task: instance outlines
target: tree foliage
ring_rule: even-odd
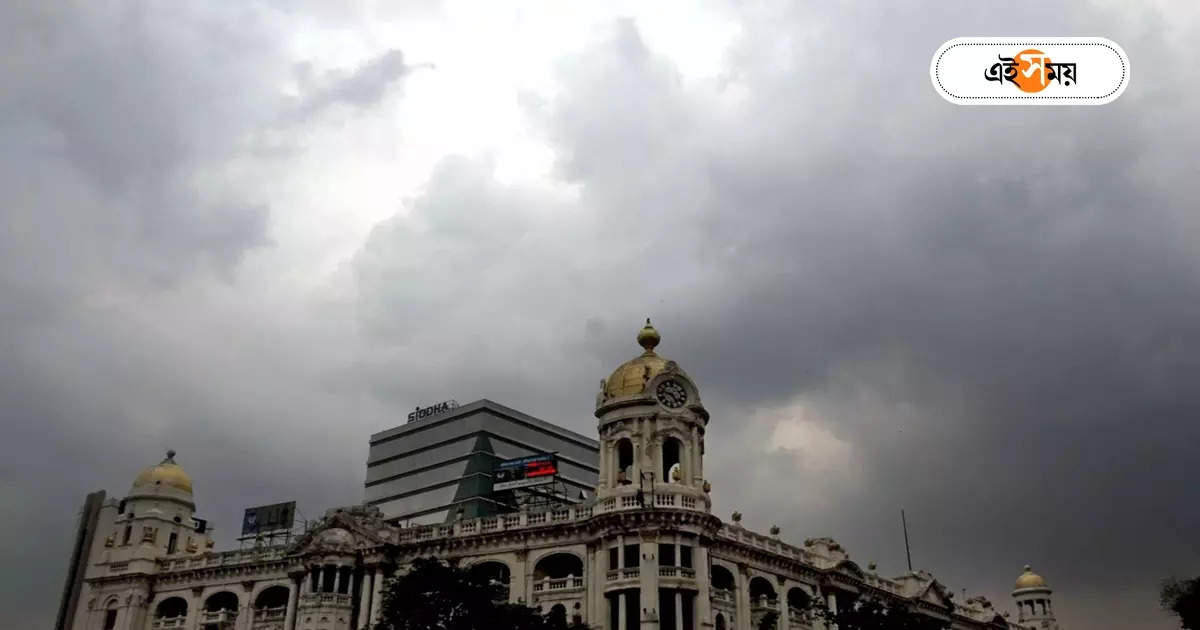
[[[813,599],[807,614],[811,618],[819,620],[826,624],[836,624],[839,630],[941,630],[943,624],[935,619],[915,612],[909,607],[901,603],[886,602],[878,599],[866,598],[857,600],[851,605],[834,610],[827,609],[821,599]]]
[[[433,558],[417,560],[409,571],[390,580],[383,593],[380,618],[374,630],[562,630],[587,629],[582,625],[568,625],[563,613],[542,617],[536,609],[518,604],[504,603],[505,586],[490,582],[486,577],[455,567],[448,566]]]
[[[1190,579],[1180,580],[1173,578],[1164,581],[1160,594],[1160,600],[1163,608],[1173,613],[1180,621],[1181,627],[1187,630],[1200,630],[1200,577]]]

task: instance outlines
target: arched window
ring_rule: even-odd
[[[535,580],[552,579],[561,579],[569,576],[582,577],[583,573],[583,564],[581,559],[573,554],[565,553],[552,553],[539,560],[535,566],[534,573]]]
[[[227,611],[236,611],[238,608],[238,598],[234,593],[227,591],[222,591],[209,596],[206,600],[204,606],[204,610],[208,612]]]
[[[714,564],[711,570],[711,584],[714,589],[729,590],[734,590],[736,583],[733,574],[723,566]]]
[[[105,607],[105,615],[103,625],[103,630],[115,630],[117,621],[118,609],[118,600],[114,598],[109,600]]]
[[[661,479],[666,483],[671,483],[676,481],[673,470],[677,465],[681,466],[683,448],[681,443],[677,438],[669,437],[663,440],[661,449],[662,463]],[[678,473],[680,480],[683,478],[683,472],[681,468]]]
[[[715,620],[715,630],[726,630],[726,621],[724,615],[721,613],[717,613]]]
[[[756,576],[750,580],[749,588],[752,605],[760,606],[769,605],[768,602],[775,600],[776,596],[775,592],[769,581],[765,578],[760,576]]]
[[[807,592],[798,587],[793,587],[787,591],[787,597],[788,609],[799,612],[806,611],[809,607],[811,602],[811,598]]]
[[[273,609],[286,607],[290,593],[288,588],[280,585],[276,585],[267,588],[260,592],[256,598],[254,605],[256,609]]]
[[[546,616],[546,618],[552,628],[565,628],[567,625],[567,611],[565,605],[560,603],[554,605]]]
[[[160,602],[157,606],[155,612],[156,618],[169,618],[186,617],[188,610],[188,604],[186,600],[181,597],[170,597]]]
[[[506,601],[509,596],[509,587],[511,576],[510,569],[504,563],[495,561],[486,561],[470,567],[469,573],[496,589],[498,600]]]
[[[616,448],[617,452],[617,466],[618,482],[624,484],[629,484],[633,482],[633,474],[634,450],[632,442],[629,438],[623,438],[618,440]]]

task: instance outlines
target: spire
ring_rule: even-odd
[[[648,317],[645,326],[639,332],[637,336],[637,341],[645,350],[645,354],[653,354],[654,348],[658,345],[661,340],[660,334],[652,325]]]

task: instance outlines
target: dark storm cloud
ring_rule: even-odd
[[[661,349],[695,377],[713,414],[706,465],[721,515],[738,508],[758,531],[778,522],[789,542],[829,533],[890,575],[904,568],[896,512],[908,510],[917,565],[1008,607],[1007,589],[1023,563],[1033,562],[1057,588],[1056,606],[1069,628],[1165,628],[1152,594],[1158,578],[1197,566],[1194,505],[1199,317],[1195,87],[1185,81],[1196,22],[1146,9],[1004,3],[1004,33],[1103,34],[1123,44],[1134,64],[1131,87],[1116,103],[1097,108],[961,108],[944,103],[927,83],[928,55],[950,36],[996,32],[998,4],[870,4],[782,10],[763,4],[728,12],[743,25],[719,78],[684,78],[627,19],[559,63],[556,93],[526,97],[529,122],[558,159],[554,187],[502,183],[488,157],[448,157],[395,217],[379,224],[318,304],[281,301],[268,287],[238,282],[239,265],[271,240],[281,209],[255,187],[231,181],[239,159],[275,142],[296,145],[317,116],[299,120],[279,95],[295,78],[295,61],[275,48],[285,36],[269,10],[52,9],[5,6],[0,24],[13,51],[0,62],[9,97],[0,106],[0,412],[10,435],[0,469],[3,521],[14,532],[0,543],[9,627],[45,626],[65,567],[70,513],[89,489],[123,493],[130,477],[172,445],[196,481],[198,503],[227,543],[241,506],[296,498],[307,512],[358,500],[366,438],[420,403],[487,396],[586,433],[594,431],[590,408],[599,379],[636,352],[632,337],[648,314],[664,334]],[[411,69],[394,50],[353,69],[301,80],[300,108],[367,110],[384,102]],[[285,10],[326,17],[327,8],[284,2]],[[352,23],[371,13],[356,6],[341,17]]]
[[[563,348],[586,348],[607,367],[628,356],[638,315],[653,314],[665,335],[663,350],[698,378],[715,413],[709,461],[721,510],[742,509],[760,530],[778,521],[793,540],[829,533],[847,542],[858,559],[882,559],[885,572],[900,573],[903,559],[896,521],[902,505],[916,527],[917,561],[953,586],[983,592],[1005,607],[1011,582],[1026,561],[1039,566],[1059,589],[1063,621],[1084,627],[1162,626],[1153,593],[1159,577],[1196,565],[1193,532],[1200,520],[1189,490],[1198,480],[1188,468],[1198,449],[1198,285],[1192,130],[1185,120],[1197,97],[1188,84],[1155,79],[1181,73],[1180,56],[1154,33],[1160,17],[1030,6],[1031,30],[1104,32],[1122,43],[1142,69],[1121,102],[1098,109],[977,109],[948,107],[928,88],[927,54],[949,37],[981,30],[990,10],[966,7],[922,27],[906,10],[748,14],[722,86],[687,85],[668,63],[652,54],[629,21],[618,23],[607,43],[563,63],[561,96],[536,111],[585,212],[539,218],[501,202],[511,192],[487,182],[474,185],[478,198],[442,194],[463,175],[444,170],[402,225],[412,226],[442,202],[462,224],[528,219],[489,243],[500,252],[484,261],[456,260],[439,272],[454,296],[431,301],[422,255],[412,254],[402,281],[388,256],[372,258],[368,300],[391,296],[378,313],[435,305],[486,310],[489,330],[480,371],[502,370],[511,390],[529,387],[543,408],[557,409],[582,431],[590,426],[583,414],[536,387],[550,377],[542,359],[513,373],[510,356],[546,356],[524,321],[532,317]],[[851,449],[853,469],[816,474],[791,504],[777,501],[778,479],[804,474],[799,459],[778,451],[760,459],[777,423],[792,419],[797,410]],[[441,242],[447,255],[464,251],[430,233],[377,233],[366,251]],[[448,322],[396,323],[414,337],[425,327],[449,335],[463,323],[453,315]],[[558,375],[585,383],[587,370],[561,359]],[[544,276],[545,269],[586,270],[568,283]],[[560,301],[549,313],[537,303],[548,294]]]

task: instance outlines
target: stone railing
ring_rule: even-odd
[[[221,609],[223,610],[208,611],[210,610],[201,611],[200,618],[201,624],[220,624],[234,621],[237,616],[237,611]]]
[[[571,578],[549,579],[544,579],[533,583],[533,592],[562,591],[574,590],[584,588],[584,581],[582,577],[569,577]]]
[[[670,566],[660,566],[658,572],[659,576],[666,577],[674,577],[678,575],[678,568]]]
[[[158,629],[184,628],[187,619],[186,615],[177,616],[177,617],[161,617],[153,619],[152,628]]]
[[[636,496],[628,495],[619,497],[610,497],[598,503],[587,506],[573,506],[542,512],[524,512],[516,514],[493,516],[459,521],[451,524],[434,524],[400,529],[398,537],[398,543],[414,543],[431,540],[516,530],[585,521],[596,515],[615,511],[643,509]],[[693,510],[697,504],[695,497],[670,493],[647,494],[646,501],[651,502],[654,507],[672,508],[685,507]]]
[[[253,622],[268,622],[284,620],[286,617],[286,606],[282,606],[275,608],[262,608],[253,610]]]
[[[283,558],[285,551],[285,546],[275,546],[246,550],[235,550],[223,552],[215,552],[192,556],[177,558],[165,558],[158,561],[159,566],[161,571],[178,571],[202,568],[226,566],[260,562]]]
[[[736,606],[736,593],[734,590],[714,588],[711,591],[711,598],[713,602],[720,603],[724,603],[732,606]]]
[[[787,558],[812,564],[812,554],[802,548],[785,543],[776,538],[756,533],[741,527],[730,525],[723,525],[718,533],[719,537],[739,542],[753,547],[771,552]]]
[[[308,593],[300,596],[300,605],[307,607],[314,607],[318,606],[322,607],[337,606],[337,607],[348,606],[352,604],[352,595],[348,594],[332,593]]]

